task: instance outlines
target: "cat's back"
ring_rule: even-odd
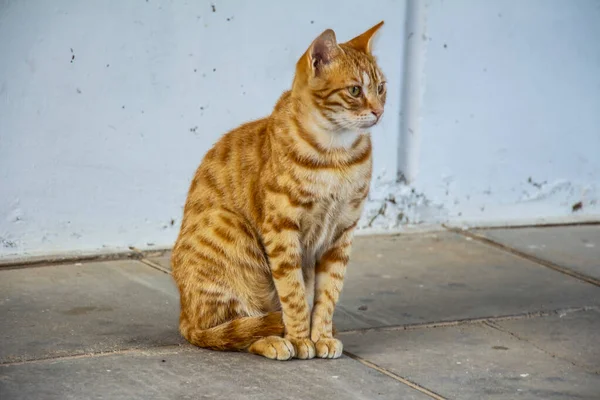
[[[260,177],[265,164],[270,156],[267,131],[269,121],[268,117],[245,123],[226,133],[219,139],[205,155],[197,169],[190,185],[183,217],[191,212],[198,212],[220,204],[232,209],[243,209],[247,207],[248,197],[253,191]]]
[[[226,133],[220,138],[206,154],[199,167],[217,165],[222,168],[235,167],[241,166],[235,163],[243,160],[244,162],[252,164],[260,154],[252,152],[262,148],[265,143],[268,118],[263,118],[245,123]]]

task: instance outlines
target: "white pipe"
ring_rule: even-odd
[[[420,141],[420,111],[422,99],[423,77],[423,70],[427,38],[426,31],[426,13],[429,0],[407,0],[406,7],[406,17],[404,37],[405,41],[403,67],[403,78],[401,100],[401,116],[398,155],[397,176],[398,180],[409,184],[413,182],[418,174],[418,168]]]

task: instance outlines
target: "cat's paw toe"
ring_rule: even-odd
[[[320,338],[315,344],[316,356],[320,358],[326,358],[331,359],[338,358],[342,355],[343,349],[343,345],[341,341],[337,339],[333,338]]]
[[[297,339],[291,338],[287,338],[292,344],[295,350],[295,358],[302,359],[311,359],[315,357],[315,346],[313,342],[308,338]]]
[[[248,351],[255,354],[261,355],[267,358],[275,360],[288,360],[294,357],[296,353],[294,347],[290,341],[281,337],[271,336],[259,340],[250,346]]]

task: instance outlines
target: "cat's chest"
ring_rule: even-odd
[[[361,198],[369,184],[370,176],[370,164],[366,164],[347,169],[345,171],[324,169],[309,175],[303,182],[303,191],[312,193],[312,207],[304,211],[301,223],[302,231],[302,246],[310,254],[318,258],[322,252],[328,249],[331,245],[339,228],[344,228],[353,224],[360,215],[361,209],[356,207],[356,199]]]
[[[312,208],[304,213],[301,219],[301,242],[303,250],[303,263],[305,267],[313,266],[318,258],[332,245],[336,235],[340,228],[350,225],[357,217],[346,199],[331,197],[315,202]]]

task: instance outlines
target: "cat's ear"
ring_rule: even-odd
[[[317,73],[321,67],[328,64],[339,54],[340,50],[336,40],[336,36],[334,31],[330,29],[327,29],[314,40],[309,49],[308,54],[310,64],[314,72]]]
[[[365,32],[349,41],[344,44],[360,51],[371,55],[372,45],[372,39],[375,34],[384,23],[384,21],[382,21],[377,24]]]

